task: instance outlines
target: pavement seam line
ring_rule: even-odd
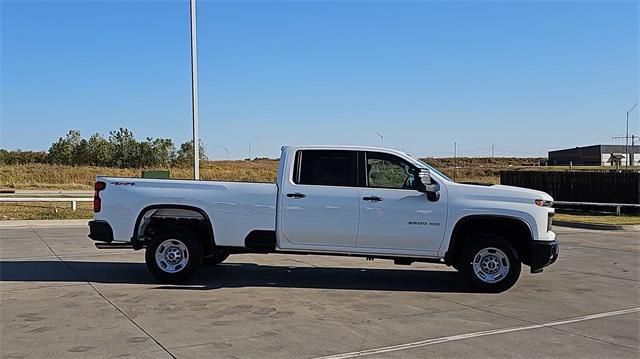
[[[554,326],[555,327],[547,327],[550,329],[562,332],[566,334],[572,335],[595,341],[602,343],[608,344],[636,351],[640,351],[638,348],[631,347],[621,344],[601,339],[587,335],[575,332],[565,329],[558,328]]]
[[[34,228],[29,227],[49,250],[59,260],[75,274],[80,278],[86,282],[96,293],[126,318],[136,327],[151,339],[170,356],[175,359],[177,358],[163,345],[160,342],[144,329],[130,317],[97,289],[90,281],[74,269],[70,264],[66,262],[59,256],[52,249]]]
[[[567,247],[571,247],[584,248],[602,250],[614,251],[628,253],[632,254],[636,254],[640,253],[636,250],[617,249],[604,247],[595,246],[575,245],[577,244],[566,243],[568,244],[564,244],[564,249]]]
[[[90,254],[77,253],[75,254],[69,254],[65,255],[65,258],[76,258],[78,257],[83,258],[87,257],[91,258],[96,257],[112,255],[119,255],[123,254],[123,253],[113,252],[102,252],[104,253]],[[47,259],[52,259],[55,255],[49,256],[43,256],[21,257],[10,257],[0,258],[0,261],[13,261],[24,260]],[[136,253],[124,253],[125,255],[133,255]]]
[[[640,280],[638,280],[626,278],[617,277],[609,275],[597,273],[569,270],[567,270],[565,268],[564,272],[576,274],[583,274],[601,277],[604,278],[620,280],[627,281],[636,282],[636,283],[640,282]]]
[[[430,345],[479,337],[493,335],[543,328],[550,328],[555,326],[614,316],[640,312],[640,307],[614,311],[594,314],[571,318],[563,320],[525,326],[500,329],[495,329],[477,332],[473,332],[425,340],[402,344],[365,350],[338,354],[314,358],[317,359],[345,359],[371,355],[380,354],[422,347]]]
[[[44,289],[53,288],[64,288],[78,286],[85,285],[85,283],[77,282],[77,283],[61,285],[55,285],[55,284],[38,287],[20,288],[4,290],[0,290],[0,295],[5,294],[10,294],[25,291]]]
[[[481,307],[476,307],[469,305],[446,299],[427,295],[431,298],[435,298],[440,299],[456,304],[464,306],[471,309],[476,310],[495,315],[500,316],[514,320],[535,325],[542,324],[537,322],[521,318],[516,317],[509,315],[492,311]],[[554,327],[547,327],[550,329],[555,330],[596,341],[629,349],[636,350],[638,349],[616,343],[592,337],[578,333],[569,331]]]

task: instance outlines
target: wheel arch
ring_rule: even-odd
[[[142,248],[143,242],[139,239],[144,236],[144,232],[149,224],[151,218],[164,218],[168,220],[176,220],[185,219],[194,220],[196,219],[201,222],[205,232],[206,238],[202,238],[205,250],[210,251],[215,245],[215,239],[212,221],[207,213],[201,208],[189,205],[167,204],[156,204],[147,206],[140,210],[135,222],[131,239],[131,242],[135,247]],[[154,217],[158,210],[166,210],[177,210],[184,211],[183,214],[190,213],[198,214],[199,218],[195,217],[188,217],[185,215],[169,215],[165,217]],[[147,216],[151,211],[155,211],[151,215]]]
[[[456,222],[452,231],[448,247],[445,253],[444,258],[446,264],[450,265],[454,263],[464,245],[471,235],[478,233],[489,233],[501,235],[517,249],[523,263],[528,264],[530,255],[529,243],[533,240],[533,231],[530,224],[521,218],[505,215],[483,215],[469,215],[461,218]]]

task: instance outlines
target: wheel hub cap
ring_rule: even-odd
[[[189,259],[189,252],[186,246],[182,241],[175,239],[170,239],[162,242],[157,248],[155,254],[156,263],[161,270],[168,273],[175,273],[185,268]]]
[[[488,247],[489,248],[484,248],[477,252],[473,260],[473,269],[477,278],[486,283],[496,283],[502,280],[508,274],[510,266],[508,258],[504,252],[496,248]]]

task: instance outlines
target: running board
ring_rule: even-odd
[[[110,243],[95,243],[95,247],[99,249],[133,249],[133,247],[131,243],[123,242],[117,243],[119,242],[115,242]]]

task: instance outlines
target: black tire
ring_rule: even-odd
[[[160,230],[155,233],[146,249],[145,260],[148,269],[153,276],[162,282],[169,283],[175,283],[184,281],[191,277],[200,266],[202,264],[203,254],[202,242],[194,233],[186,229],[179,227],[168,227]],[[157,261],[156,255],[165,256]],[[171,255],[170,251],[176,254],[172,257],[167,257]],[[164,247],[158,251],[161,245]],[[180,261],[176,262],[179,257]],[[170,259],[174,259],[173,263]]]
[[[207,266],[216,265],[221,263],[228,258],[230,254],[225,252],[215,252],[205,256],[203,260],[203,265]]]
[[[455,267],[462,273],[469,284],[476,290],[480,292],[497,293],[505,291],[512,287],[517,281],[521,272],[521,262],[517,251],[510,243],[500,236],[491,234],[476,234],[468,240],[462,251],[461,261],[457,263]]]

